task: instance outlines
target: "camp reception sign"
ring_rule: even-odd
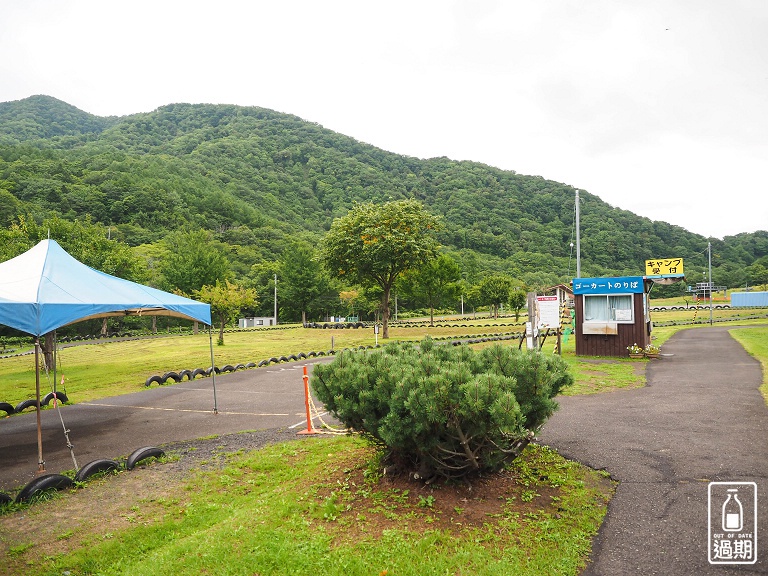
[[[645,261],[645,273],[646,277],[671,276],[680,276],[684,275],[683,258],[667,258],[665,259],[654,259]]]

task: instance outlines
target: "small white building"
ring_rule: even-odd
[[[258,327],[271,326],[276,325],[275,317],[250,317],[246,318],[239,318],[239,328],[253,328]]]

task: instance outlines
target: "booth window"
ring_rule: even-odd
[[[619,295],[584,295],[584,322],[603,322],[634,323],[633,310],[633,298],[631,294],[623,294]]]

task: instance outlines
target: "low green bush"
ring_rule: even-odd
[[[426,480],[436,476],[455,478],[499,469],[516,458],[559,405],[552,399],[565,387],[574,383],[565,363],[560,357],[537,352],[520,351],[513,347],[497,344],[476,352],[467,346],[437,345],[428,337],[419,344],[395,343],[375,351],[343,351],[331,363],[314,367],[312,384],[315,393],[329,411],[349,428],[362,433],[388,449],[387,464]]]

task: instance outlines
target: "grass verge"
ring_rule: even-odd
[[[292,575],[321,573],[329,576],[383,574],[403,576],[455,574],[491,575],[578,574],[585,564],[592,540],[602,520],[614,485],[604,475],[564,459],[546,447],[531,446],[509,469],[467,485],[428,486],[377,475],[378,451],[357,437],[325,437],[287,442],[230,458],[224,468],[199,474],[160,498],[144,497],[129,509],[133,521],[120,529],[107,523],[69,531],[47,547],[45,554],[27,542],[8,541],[3,566],[15,574],[154,574]]]
[[[762,367],[763,381],[760,390],[767,405],[768,405],[768,327],[755,327],[757,328],[739,329],[734,329],[729,331],[732,336],[744,347],[746,351],[760,362]]]

